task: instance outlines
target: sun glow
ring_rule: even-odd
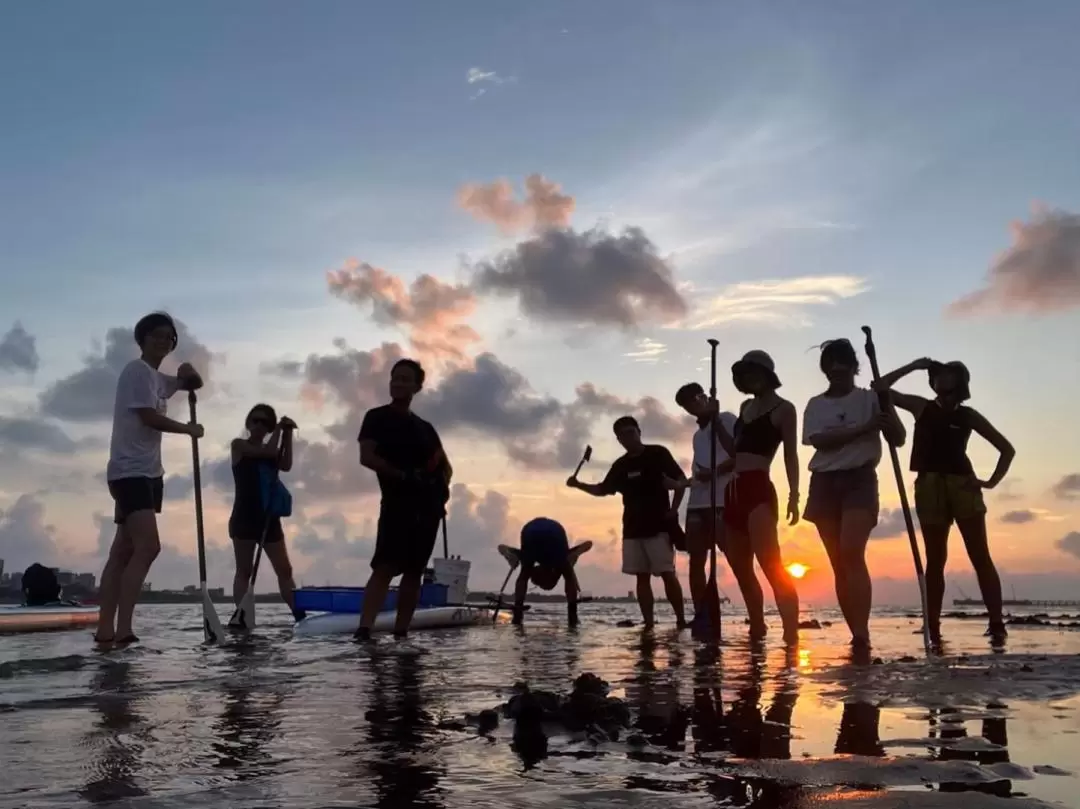
[[[786,566],[786,570],[790,573],[790,575],[796,579],[802,579],[810,569],[808,567],[800,563],[792,563]]]

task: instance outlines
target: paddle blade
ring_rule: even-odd
[[[501,544],[497,547],[498,551],[513,569],[520,564],[520,550],[504,544]]]
[[[242,599],[240,606],[236,608],[228,624],[229,629],[235,629],[247,631],[254,629],[256,624],[254,595],[253,590],[250,586]]]
[[[209,593],[206,583],[202,583],[202,596],[204,640],[210,643],[218,643],[223,642],[225,635],[224,631]]]

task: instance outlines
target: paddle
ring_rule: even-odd
[[[512,575],[517,568],[520,562],[520,551],[504,544],[500,544],[497,548],[499,552],[510,565],[510,568],[505,579],[501,586],[493,613],[492,624],[496,623],[502,605],[502,601],[505,590]],[[591,448],[587,448],[586,453],[591,455]]]
[[[923,617],[923,635],[925,652],[930,655],[932,647],[928,620],[927,595],[924,569],[916,537],[897,449],[890,440],[886,440],[890,455],[909,541],[913,557],[920,592]],[[875,382],[880,381],[880,372],[870,326],[862,326],[866,338],[865,350],[871,366],[872,376]],[[888,403],[886,391],[878,391],[882,412],[887,412]]]
[[[210,596],[207,583],[206,560],[201,482],[201,476],[198,439],[192,436],[193,482],[196,517],[197,544],[200,584],[202,596],[204,639],[208,642],[221,642],[224,638],[224,631]],[[191,424],[197,424],[196,411],[197,397],[195,391],[189,391],[188,398]]]
[[[444,558],[449,559],[448,547],[447,524],[446,516],[444,514],[441,521],[443,546]]]
[[[591,445],[587,445],[584,451],[583,455],[576,468],[571,478],[577,478],[584,464],[591,460],[592,450]]]
[[[718,592],[716,550],[716,539],[718,535],[717,513],[716,446],[716,422],[719,417],[719,407],[710,420],[710,519],[710,572],[707,586],[706,599],[711,635],[718,642],[722,636],[722,615]],[[707,341],[710,347],[710,399],[712,403],[717,403],[717,355],[718,341],[711,338]]]

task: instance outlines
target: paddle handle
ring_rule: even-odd
[[[198,439],[192,435],[193,483],[196,524],[196,531],[200,584],[205,584],[207,580],[203,508],[201,485],[201,472]],[[197,396],[194,390],[188,392],[189,415],[191,424],[197,424]]]

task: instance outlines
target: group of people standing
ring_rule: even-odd
[[[705,566],[714,547],[724,554],[746,603],[752,639],[765,635],[764,596],[753,565],[756,560],[773,592],[788,643],[798,642],[799,602],[794,582],[783,564],[778,533],[779,497],[768,470],[782,445],[788,489],[785,517],[793,526],[801,517],[816,525],[834,572],[837,597],[856,647],[868,647],[872,591],[865,550],[879,515],[877,467],[882,457],[882,436],[896,447],[907,441],[897,407],[915,416],[911,469],[916,473],[915,502],[927,555],[928,630],[938,644],[948,535],[955,521],[976,571],[990,618],[989,636],[1004,640],[1000,582],[989,555],[982,490],[995,487],[1006,474],[1014,454],[1012,446],[984,417],[968,406],[970,376],[963,364],[918,360],[883,376],[867,389],[855,383],[861,367],[854,345],[842,338],[822,345],[819,365],[828,386],[806,404],[800,442],[813,448],[806,505],[801,509],[798,416],[795,406],[777,393],[781,383],[769,354],[751,350],[731,367],[734,387],[747,397],[736,413],[723,411],[697,382],[678,388],[674,402],[697,420],[691,474],[687,476],[666,447],[644,443],[639,424],[629,415],[614,421],[615,436],[624,451],[599,483],[582,483],[575,472],[566,485],[593,496],[622,495],[622,571],[636,578],[637,599],[647,628],[655,623],[652,577],[660,577],[680,629],[688,626],[675,561],[675,542],[685,537],[694,628],[707,629],[709,589]],[[166,313],[153,313],[140,320],[133,332],[141,354],[124,368],[117,383],[107,480],[115,505],[116,534],[102,575],[97,643],[124,644],[138,640],[131,629],[134,605],[160,545],[156,518],[163,500],[162,433],[203,437],[201,425],[168,418],[167,401],[180,390],[197,391],[203,383],[195,368],[181,363],[173,377],[158,370],[177,342],[176,325]],[[393,578],[400,575],[395,635],[406,635],[446,509],[453,470],[436,429],[410,409],[426,378],[421,365],[405,358],[391,368],[388,404],[367,411],[358,436],[360,464],[376,473],[382,496],[375,550],[355,639],[367,641]],[[270,469],[272,479],[291,468],[295,422],[258,403],[245,418],[246,435],[231,442],[231,464],[237,493],[228,526],[237,561],[233,592],[238,605],[250,584],[255,549],[261,546],[275,570],[283,600],[303,619],[293,604],[294,583],[280,519],[268,513],[262,491]],[[577,623],[578,585],[573,566],[591,542],[571,548],[562,524],[545,517],[528,522],[522,532],[513,620],[520,624],[529,583],[548,589],[565,580],[572,625]],[[988,480],[977,479],[965,448],[973,431],[1000,450],[999,463]],[[928,372],[933,399],[891,391],[898,380],[917,369]],[[679,510],[688,492],[685,533],[679,524]]]

